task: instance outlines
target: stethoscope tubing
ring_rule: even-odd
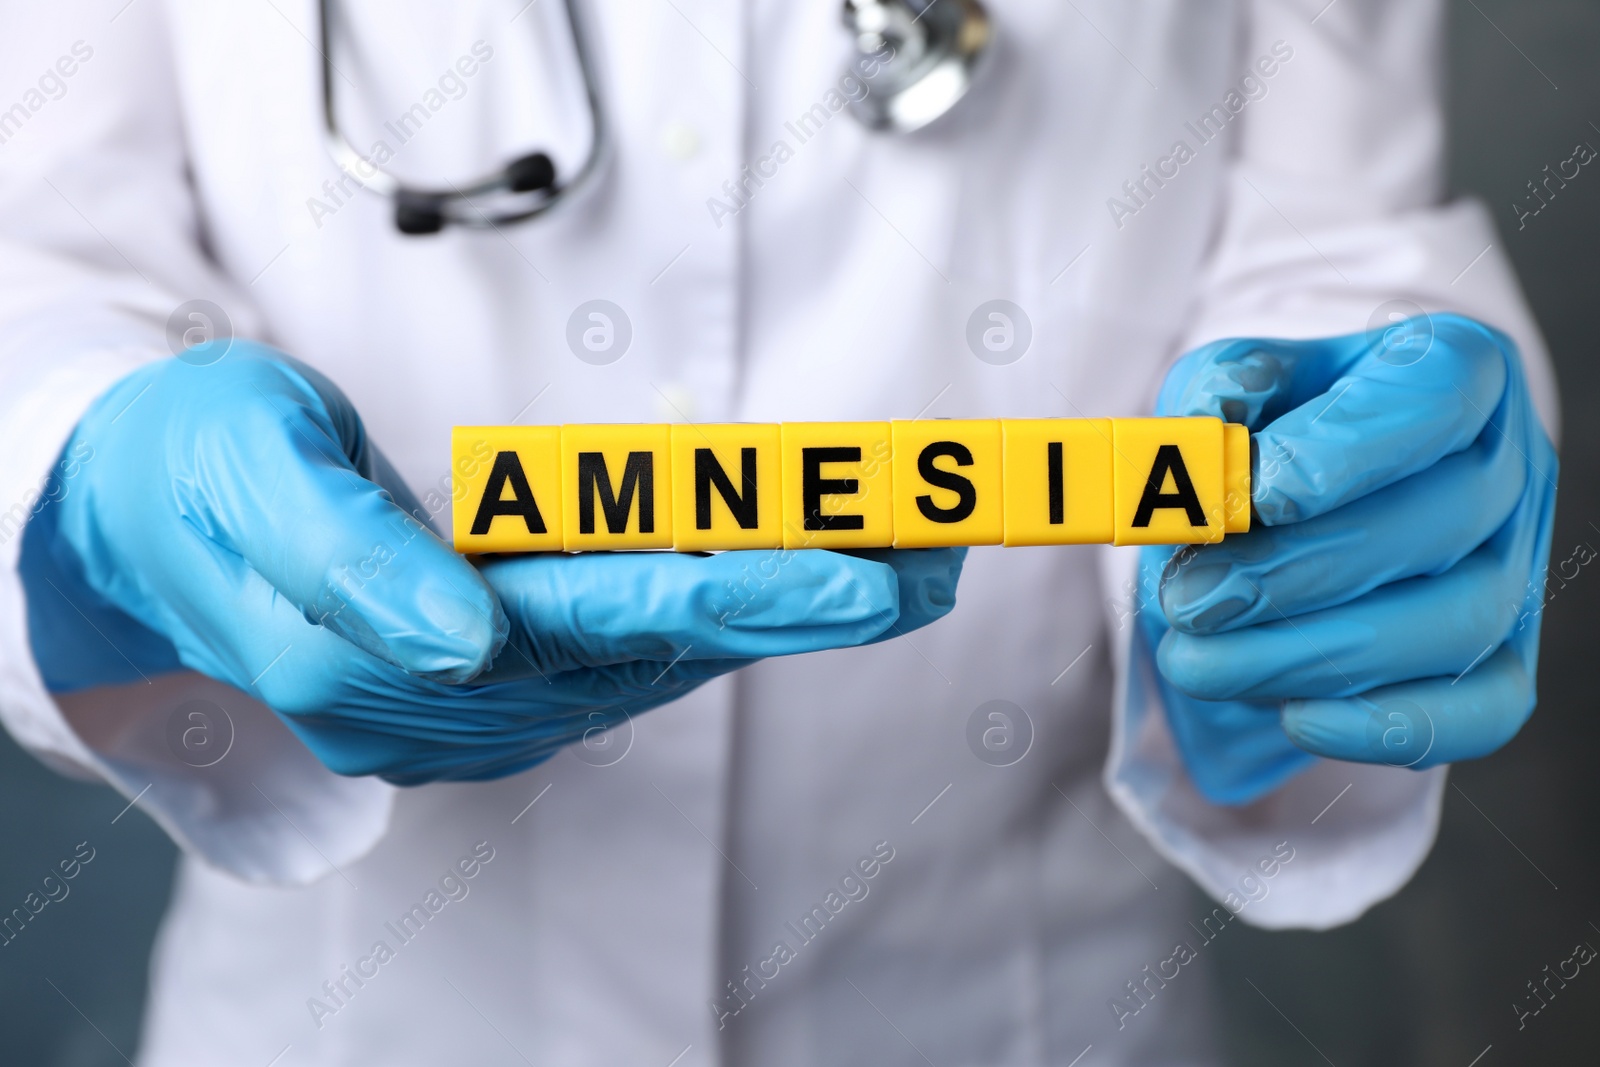
[[[429,189],[410,186],[363,155],[345,137],[338,122],[334,79],[338,74],[333,62],[333,9],[338,0],[318,0],[321,62],[321,87],[324,136],[329,153],[342,170],[367,189],[397,202],[431,206],[446,222],[468,228],[488,229],[539,217],[571,199],[597,176],[610,157],[610,134],[591,42],[576,0],[564,0],[565,11],[584,86],[591,123],[590,147],[583,161],[570,178],[563,180],[559,177],[546,189],[524,194],[512,194],[509,172],[505,168],[460,187],[452,183],[449,189]],[[491,212],[478,202],[496,194],[533,197],[532,202],[523,207]]]

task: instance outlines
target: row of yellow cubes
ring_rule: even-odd
[[[471,553],[579,550],[924,547],[953,545],[1136,544],[1204,543],[1250,529],[1250,442],[1247,429],[1212,418],[1123,419],[924,420],[838,423],[509,426],[455,427],[452,438],[453,530],[455,548]]]

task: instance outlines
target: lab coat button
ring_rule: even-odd
[[[693,128],[681,122],[671,122],[664,128],[662,135],[662,144],[669,156],[680,161],[687,161],[697,154],[700,144],[700,137]]]

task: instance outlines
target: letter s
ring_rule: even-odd
[[[880,841],[873,846],[873,854],[881,863],[886,864],[894,859],[896,854],[893,847],[886,841]]]
[[[487,863],[493,860],[496,854],[494,848],[486,841],[481,841],[474,846],[473,853],[482,863]]]
[[[86,62],[93,56],[94,52],[93,48],[84,41],[80,40],[73,43],[71,47],[71,53],[82,62]]]
[[[970,518],[977,505],[976,488],[971,480],[957,473],[936,466],[935,460],[942,457],[953,459],[957,466],[971,466],[975,462],[971,452],[964,444],[953,441],[938,441],[930,444],[921,451],[917,461],[918,474],[928,485],[956,494],[957,502],[948,508],[937,505],[930,494],[918,495],[915,500],[918,510],[926,520],[937,523],[955,523]]]
[[[74,853],[75,857],[83,864],[91,862],[95,857],[95,851],[86,840],[77,846]],[[87,855],[84,854],[87,849]]]
[[[1286,62],[1292,58],[1294,54],[1293,48],[1285,41],[1281,39],[1272,44],[1270,51],[1277,58],[1282,62]]]
[[[475,56],[482,62],[488,62],[494,56],[494,50],[487,42],[480,40],[473,43],[471,47],[471,52]]]

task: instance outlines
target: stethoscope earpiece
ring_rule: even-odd
[[[525,193],[550,189],[555,186],[556,174],[553,163],[548,155],[543,152],[535,152],[514,161],[506,167],[505,173],[510,191],[518,193]]]
[[[428,235],[440,232],[443,228],[446,220],[440,202],[436,197],[415,194],[407,191],[402,191],[394,196],[394,218],[396,229],[403,234],[415,236]]]

